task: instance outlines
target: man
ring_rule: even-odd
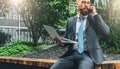
[[[68,50],[64,55],[60,57],[56,63],[52,66],[51,67],[50,69],[74,69],[72,68],[77,67],[77,69],[94,69],[94,64],[98,64],[102,63],[103,59],[104,61],[103,54],[103,53],[98,41],[97,34],[101,34],[105,35],[109,34],[109,28],[105,23],[101,17],[96,11],[95,7],[94,6],[90,6],[90,0],[76,0],[76,7],[78,8],[78,12],[77,15],[70,18],[69,19],[67,22],[66,30],[65,34],[65,38],[75,41],[78,41],[78,44],[63,44],[65,45],[69,45]],[[63,45],[62,43],[56,40],[56,41],[60,43],[59,44]],[[82,32],[81,30],[82,28]]]

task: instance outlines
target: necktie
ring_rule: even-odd
[[[81,25],[80,25],[78,33],[78,52],[81,53],[84,51],[83,44],[83,32],[84,22],[83,24],[84,18],[80,18]]]

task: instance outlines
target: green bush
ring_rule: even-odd
[[[120,26],[119,28],[120,24],[120,20],[119,9],[115,9],[115,6],[110,4],[105,5],[107,6],[101,7],[101,9],[99,8],[97,8],[97,11],[102,17],[109,27],[110,29],[110,34],[107,36],[101,36],[103,37],[100,36],[99,40],[102,47],[106,52],[107,49],[107,53],[120,53]],[[112,4],[112,0],[110,1]]]
[[[14,43],[14,44],[6,46],[0,47],[0,56],[12,56],[17,54],[21,54],[32,53],[34,50],[32,46],[28,46],[24,44],[20,43]]]
[[[37,50],[42,50],[45,46],[49,46],[48,45],[43,43],[39,43],[37,47],[34,47],[32,42],[15,42],[8,45],[2,46],[0,48],[0,56],[14,56],[20,54],[24,55],[29,53],[33,53]]]

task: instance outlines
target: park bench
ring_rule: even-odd
[[[29,58],[15,57],[6,57],[0,56],[0,62],[4,63],[8,63],[9,64],[10,63],[15,64],[26,65],[35,66],[44,67],[48,67],[48,68],[53,64],[57,61],[56,60],[48,59],[43,59],[33,58]],[[120,60],[116,60],[114,61],[105,61],[100,65],[95,66],[95,69],[120,69]]]

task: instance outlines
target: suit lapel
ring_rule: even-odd
[[[76,33],[76,26],[77,16],[75,16],[72,22],[73,24],[73,31],[75,35]]]
[[[90,24],[90,17],[91,19],[90,15],[88,15],[86,23],[85,30],[87,30],[87,29]]]
[[[86,22],[85,30],[88,28],[89,24],[88,18]]]

